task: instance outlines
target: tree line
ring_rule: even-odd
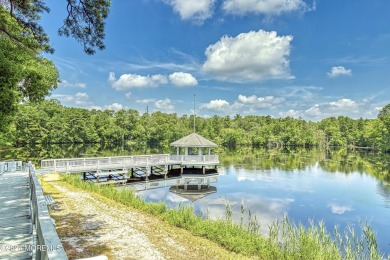
[[[19,146],[29,144],[99,143],[106,143],[150,146],[155,145],[165,147],[170,143],[193,132],[193,116],[170,114],[159,112],[141,114],[136,110],[132,109],[115,111],[111,110],[92,110],[62,106],[59,101],[52,99],[37,103],[27,102],[21,105],[12,118],[7,128],[0,132],[0,146]],[[269,116],[263,116],[249,115],[244,117],[238,114],[232,117],[228,116],[196,117],[196,132],[201,135],[220,145],[227,147],[234,147],[243,145],[257,147],[282,147],[286,146],[305,147],[328,147],[332,146],[355,147],[367,147],[383,151],[390,151],[390,104],[381,109],[377,119],[353,119],[343,116],[326,118],[319,122],[313,122],[289,117],[283,118],[273,118]]]

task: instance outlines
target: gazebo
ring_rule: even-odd
[[[215,166],[219,164],[219,159],[217,154],[211,154],[211,149],[217,147],[218,145],[194,132],[176,141],[171,143],[169,146],[176,147],[176,155],[171,155],[171,160],[179,161],[181,166],[181,172],[183,172],[183,167],[192,166],[202,166],[202,172],[205,173],[205,167],[211,165],[215,165]]]

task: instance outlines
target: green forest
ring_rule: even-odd
[[[21,146],[31,144],[60,144],[95,143],[158,146],[166,147],[172,142],[184,136],[193,132],[193,116],[170,114],[159,112],[141,114],[136,110],[132,109],[115,111],[111,110],[92,110],[62,106],[59,101],[53,99],[35,103],[29,103],[21,104],[7,126],[0,133],[0,147]],[[288,146],[299,147],[364,147],[382,151],[390,151],[390,105],[386,105],[379,113],[377,119],[353,119],[343,116],[326,118],[318,122],[313,122],[289,117],[283,118],[273,118],[269,116],[261,116],[249,115],[244,117],[238,114],[232,117],[227,116],[223,117],[215,115],[207,118],[197,116],[195,119],[196,123],[196,132],[218,144],[227,147],[247,146],[258,147],[284,147]]]

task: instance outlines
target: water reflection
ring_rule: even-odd
[[[329,203],[328,206],[333,214],[337,214],[341,215],[347,212],[354,210],[351,205],[342,205],[337,203],[331,202],[333,203]]]
[[[218,174],[197,175],[193,174],[185,174],[180,177],[174,177],[162,180],[156,180],[140,182],[127,185],[125,188],[130,188],[137,192],[142,196],[148,200],[155,201],[171,201],[173,204],[185,202],[193,202],[204,198],[209,195],[217,192],[217,187],[210,185],[218,182]]]
[[[377,190],[380,195],[383,196],[384,207],[389,208],[390,208],[390,183],[388,182],[378,182],[377,185]]]

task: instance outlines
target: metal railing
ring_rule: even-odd
[[[59,260],[68,259],[68,258],[61,243],[56,231],[54,222],[52,218],[50,217],[45,199],[42,188],[35,173],[35,169],[34,164],[28,163],[27,167],[28,167],[30,182],[30,196],[31,208],[32,222],[36,235],[34,247],[35,255],[35,259],[43,259],[48,260],[52,259]]]

